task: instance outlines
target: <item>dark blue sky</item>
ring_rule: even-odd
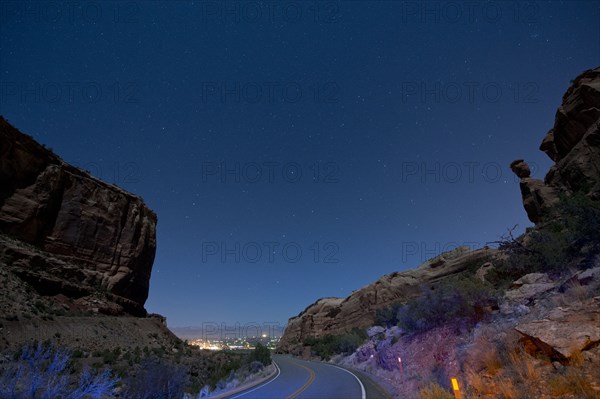
[[[170,326],[200,325],[204,323],[283,323],[323,296],[344,296],[388,273],[414,267],[429,257],[459,244],[479,246],[496,239],[516,223],[520,232],[529,224],[522,206],[517,182],[507,167],[514,158],[526,158],[540,178],[551,163],[538,149],[570,80],[583,71],[600,65],[600,10],[598,1],[533,2],[293,1],[215,1],[35,2],[5,1],[1,3],[0,46],[0,111],[13,125],[51,147],[66,160],[143,197],[158,214],[158,246],[147,309],[167,316]]]

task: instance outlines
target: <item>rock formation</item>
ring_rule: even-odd
[[[553,359],[562,360],[571,358],[574,354],[591,348],[600,344],[600,298],[593,298],[585,302],[576,304],[570,307],[558,307],[552,310],[544,319],[525,322],[517,326],[516,330],[540,349]]]
[[[397,272],[384,276],[378,280],[354,292],[347,298],[323,298],[308,307],[296,317],[291,318],[278,346],[278,351],[296,354],[301,354],[302,344],[306,338],[323,336],[328,334],[337,335],[347,332],[356,327],[361,328],[372,326],[376,315],[376,311],[392,304],[405,302],[420,293],[423,285],[434,283],[444,278],[469,270],[475,270],[496,256],[496,250],[489,248],[472,250],[467,247],[460,247],[452,251],[445,253],[424,263],[417,268],[403,272]]]
[[[44,295],[64,295],[71,298],[83,298],[97,292],[106,294],[108,313],[118,314],[123,311],[136,315],[145,315],[144,304],[148,296],[149,282],[156,246],[156,214],[145,205],[142,199],[115,186],[98,180],[82,170],[68,164],[30,137],[20,132],[0,116],[0,234],[0,253],[7,262],[9,269]]]
[[[563,97],[562,105],[557,109],[554,126],[547,134],[543,140],[540,147],[555,163],[550,169],[543,181],[531,178],[528,165],[522,160],[513,161],[511,168],[519,178],[524,207],[530,220],[538,224],[558,200],[561,193],[568,194],[580,191],[596,200],[600,200],[600,67],[585,72],[578,76]]]

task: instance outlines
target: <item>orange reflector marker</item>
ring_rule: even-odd
[[[453,389],[454,391],[458,391],[459,389],[458,382],[456,378],[452,378],[451,380]]]
[[[456,378],[451,378],[452,387],[454,392],[454,395],[456,399],[461,399],[462,397],[461,392],[460,394],[459,386],[458,382]]]

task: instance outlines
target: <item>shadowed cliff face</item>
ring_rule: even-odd
[[[98,291],[105,292],[117,305],[115,313],[121,310],[138,315],[145,315],[144,304],[148,295],[149,281],[156,248],[156,215],[145,204],[142,199],[115,186],[98,180],[87,173],[66,163],[30,137],[21,133],[0,116],[0,232],[13,239],[0,239],[0,253],[10,257],[12,271],[45,295],[65,295],[72,298],[84,297]]]
[[[522,179],[520,185],[524,206],[530,220],[535,223],[539,223],[557,201],[560,195],[575,192],[583,192],[595,200],[600,200],[600,67],[585,72],[578,76],[563,96],[562,103],[556,113],[554,126],[547,134],[543,140],[540,147],[555,163],[550,169],[544,180],[534,179],[529,176],[529,168],[523,160],[514,161],[511,165],[512,170]]]

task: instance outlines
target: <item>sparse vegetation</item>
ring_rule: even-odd
[[[412,300],[405,305],[399,308],[397,315],[398,325],[409,333],[425,331],[449,322],[464,322],[471,325],[481,320],[486,314],[489,307],[494,305],[496,301],[495,293],[492,287],[481,281],[471,277],[460,277],[450,278],[434,286],[424,288],[422,295]]]
[[[469,353],[468,367],[466,371],[466,376],[469,383],[468,389],[471,396],[476,397],[496,397],[506,399],[536,399],[542,397],[559,397],[589,399],[600,399],[600,392],[593,389],[593,378],[594,370],[586,368],[585,361],[581,353],[575,353],[569,363],[556,370],[550,364],[549,359],[540,353],[528,353],[516,334],[512,333],[495,343],[490,342],[489,337],[483,337],[475,342]]]
[[[78,375],[71,375],[71,358],[68,352],[50,345],[39,344],[23,347],[16,355],[16,361],[0,373],[0,397],[15,399],[60,398],[70,399],[91,398],[99,399],[111,396],[112,392],[118,380],[112,377],[111,372],[107,369],[97,372],[92,372],[86,368]]]
[[[511,230],[500,242],[499,249],[503,250],[509,257],[496,271],[498,280],[513,280],[524,274],[535,272],[564,273],[571,266],[584,269],[591,266],[594,256],[600,254],[600,204],[586,196],[582,194],[577,193],[570,196],[562,197],[548,221],[528,231],[523,237],[514,238]]]
[[[393,304],[377,310],[375,320],[375,324],[388,328],[397,325],[399,321],[398,316],[398,311],[402,308],[402,304]]]
[[[435,383],[431,383],[430,385],[419,390],[418,399],[454,399],[453,395],[442,387]]]
[[[219,383],[223,383],[230,377],[232,377],[234,372],[242,367],[243,363],[240,355],[234,357],[233,354],[227,354],[229,355],[227,360],[223,362],[219,362],[214,364],[209,367],[209,373],[210,377],[208,381],[208,385],[213,389],[217,388],[221,388],[224,386],[219,386]]]
[[[265,346],[260,343],[257,343],[256,347],[250,355],[248,362],[258,361],[264,366],[269,366],[272,362],[270,350]]]
[[[181,398],[188,383],[188,376],[185,369],[181,366],[173,365],[155,357],[149,357],[143,360],[137,372],[124,381],[126,386],[124,397],[128,399],[178,398]]]
[[[328,360],[334,355],[339,354],[349,354],[353,352],[367,339],[367,335],[365,331],[356,328],[346,334],[337,336],[331,335],[326,335],[320,338],[309,338],[304,341],[304,346],[310,346],[313,353],[323,359]]]
[[[578,369],[569,366],[564,373],[559,373],[549,380],[549,385],[552,391],[556,395],[561,395],[571,394],[580,399],[596,399],[600,398],[600,392],[593,389],[593,381]]]

